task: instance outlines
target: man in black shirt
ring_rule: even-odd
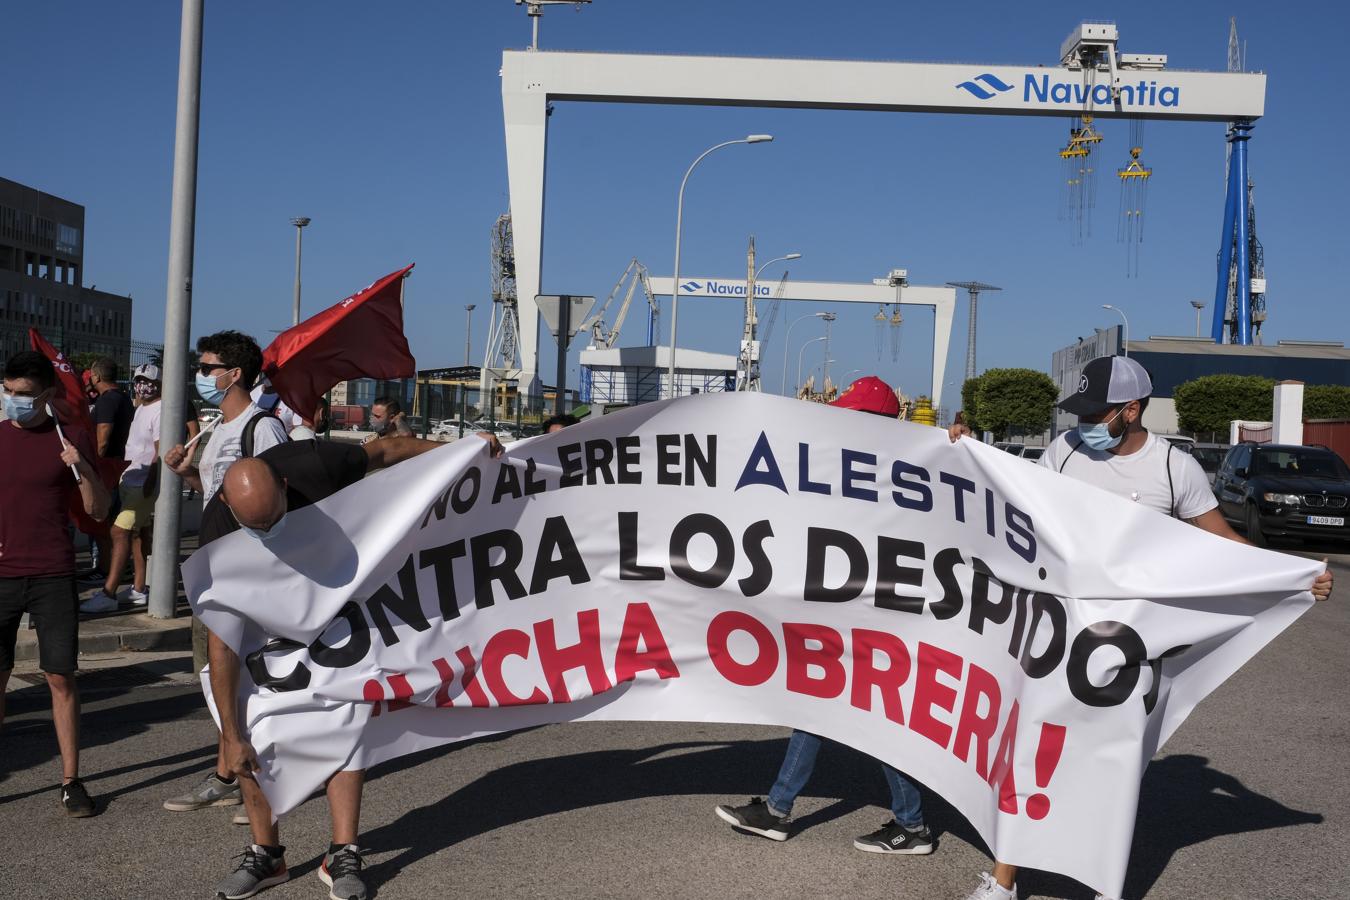
[[[128,396],[117,384],[118,364],[107,356],[95,361],[90,368],[88,387],[95,394],[91,409],[95,432],[97,459],[92,462],[112,500],[111,520],[119,510],[117,488],[120,477],[126,466],[124,455],[127,439],[134,416],[134,408]],[[109,576],[108,567],[112,559],[112,543],[107,525],[90,536],[97,546],[99,571],[91,574],[86,584],[104,584]],[[116,608],[115,598],[109,606],[106,600],[91,606],[89,600],[80,609],[85,612],[105,612]]]
[[[240,459],[227,470],[222,485],[203,512],[200,538],[203,545],[233,531],[242,530],[264,543],[281,532],[288,512],[314,503],[360,480],[370,470],[388,466],[444,445],[409,437],[397,437],[360,445],[310,440],[293,441],[273,447],[254,458]],[[229,899],[246,897],[290,878],[270,806],[253,777],[260,764],[240,720],[237,707],[225,699],[237,697],[240,662],[234,651],[212,634],[208,635],[211,687],[218,704],[224,759],[232,775],[240,782],[254,842],[244,852],[241,863],[217,888],[217,896]],[[331,889],[330,896],[353,900],[366,900],[366,889],[360,874],[363,863],[357,842],[364,771],[346,771],[335,773],[326,785],[334,836],[317,874]],[[493,434],[480,433],[494,457],[503,450]]]

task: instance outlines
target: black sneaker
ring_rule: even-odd
[[[935,847],[929,827],[925,825],[913,829],[907,828],[892,820],[883,825],[879,830],[859,837],[854,840],[854,848],[865,852],[923,855],[932,853]]]
[[[94,802],[79,779],[75,779],[61,786],[61,802],[68,816],[76,818],[89,817],[95,813]]]
[[[720,805],[716,807],[716,814],[736,829],[777,841],[785,841],[789,836],[787,825],[787,817],[779,817],[773,814],[761,798],[755,797],[748,804],[741,806],[730,806]]]

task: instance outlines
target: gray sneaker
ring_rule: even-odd
[[[241,803],[241,792],[238,780],[231,784],[222,781],[214,771],[186,794],[173,797],[163,802],[163,808],[170,811],[190,811],[213,806],[222,806],[237,805]]]
[[[330,900],[367,900],[367,892],[365,884],[360,875],[364,863],[358,847],[352,843],[339,848],[336,852],[326,854],[318,873],[319,878],[330,887]]]
[[[244,900],[267,888],[286,882],[290,878],[284,859],[284,848],[274,857],[260,846],[253,844],[246,848],[236,859],[242,859],[236,869],[216,886],[216,900]]]

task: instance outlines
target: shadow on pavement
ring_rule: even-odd
[[[738,803],[752,793],[764,794],[772,783],[786,748],[786,739],[727,743],[677,742],[644,749],[598,751],[522,762],[503,767],[362,837],[363,844],[380,851],[402,851],[369,869],[372,883],[384,884],[418,860],[502,827],[562,812],[649,797],[674,794],[710,794]],[[1238,779],[1209,767],[1205,757],[1178,754],[1153,763],[1146,769],[1125,896],[1135,898],[1146,896],[1179,849],[1225,835],[1322,822],[1323,815],[1295,810],[1247,789]],[[889,796],[878,764],[861,753],[827,742],[804,796],[843,798],[794,821],[799,831],[848,814],[869,804],[885,810]],[[985,846],[972,827],[950,806],[926,788],[923,792],[927,819],[938,835],[949,832],[978,847]],[[1020,881],[1021,892],[1066,898],[1091,898],[1094,892],[1064,876],[1028,870]],[[382,768],[386,773],[410,767],[434,754],[430,751]],[[709,808],[708,828],[723,828]]]

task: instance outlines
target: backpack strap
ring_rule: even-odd
[[[1169,514],[1174,518],[1180,518],[1176,512],[1176,502],[1173,475],[1170,466],[1170,459],[1175,445],[1169,440],[1165,464],[1169,488]]]
[[[1077,442],[1072,448],[1070,452],[1061,463],[1057,471],[1061,473],[1069,460],[1077,451],[1083,447],[1085,442],[1080,436]]]
[[[260,411],[253,416],[245,426],[241,436],[241,458],[252,458],[254,454],[255,434],[257,427],[261,420],[274,417],[270,412]]]

